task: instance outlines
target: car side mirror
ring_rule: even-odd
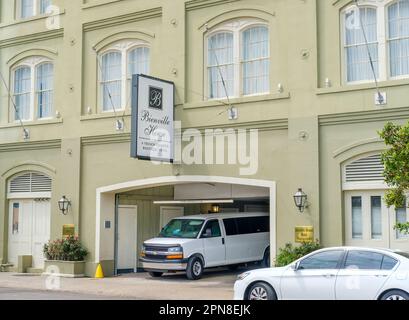
[[[290,268],[294,271],[298,271],[299,269],[299,263],[294,263],[290,265]]]

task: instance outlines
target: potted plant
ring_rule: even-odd
[[[71,236],[66,238],[50,241],[44,245],[43,251],[46,258],[45,263],[45,274],[50,275],[52,274],[64,277],[84,277],[85,265],[85,258],[88,254],[88,250],[84,248],[78,238],[78,237]]]

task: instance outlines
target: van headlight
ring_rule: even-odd
[[[182,247],[172,247],[168,249],[168,252],[171,253],[179,253],[183,252],[183,251]]]
[[[146,249],[145,245],[142,245],[140,255],[141,257],[145,257],[146,255]]]
[[[243,280],[248,277],[251,273],[250,272],[246,272],[244,273],[243,273],[239,275],[238,274],[237,280],[241,281],[242,280]]]

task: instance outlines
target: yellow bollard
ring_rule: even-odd
[[[104,275],[101,264],[98,264],[98,266],[96,270],[95,277],[96,279],[100,279],[104,278]]]

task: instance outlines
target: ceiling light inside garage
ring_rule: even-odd
[[[159,201],[155,201],[152,203],[161,205],[168,204],[211,204],[215,203],[222,204],[230,203],[234,203],[234,200],[232,199],[224,199],[220,200],[175,200]]]

